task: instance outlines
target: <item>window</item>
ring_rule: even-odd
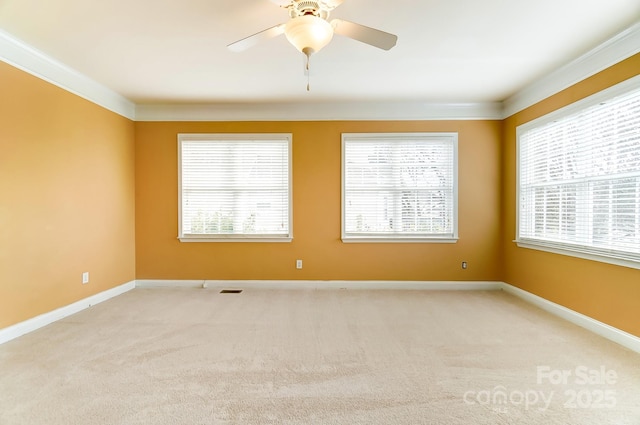
[[[518,213],[517,242],[521,246],[540,249],[632,267],[640,268],[640,78],[635,78],[554,113],[518,127]]]
[[[404,133],[382,134],[352,134],[344,133],[342,138],[342,239],[346,242],[455,242],[457,238],[457,133]]]
[[[291,218],[291,134],[178,134],[179,178],[179,239],[184,242],[225,241],[250,241],[287,242],[292,240]]]

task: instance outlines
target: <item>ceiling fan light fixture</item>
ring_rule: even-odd
[[[285,27],[285,34],[290,43],[307,56],[320,50],[330,42],[333,36],[333,28],[329,22],[319,17],[311,15],[302,15],[288,21]]]

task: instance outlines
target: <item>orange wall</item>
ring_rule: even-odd
[[[640,73],[640,53],[531,107],[505,120],[503,126],[504,137],[502,174],[504,183],[502,208],[504,220],[503,231],[503,275],[502,280],[554,302],[640,337],[640,270],[622,267],[518,247],[512,242],[515,238],[516,148],[516,127],[531,120],[595,93]]]
[[[295,122],[132,122],[10,66],[0,62],[0,278],[0,329],[135,279],[472,280],[502,280],[640,337],[640,270],[626,268],[516,247],[512,241],[515,236],[515,127],[637,74],[640,70],[639,54],[503,121]],[[345,132],[408,132],[413,131],[459,132],[459,242],[455,244],[343,244],[340,240],[340,133]],[[177,134],[192,132],[293,132],[294,241],[290,243],[180,243],[177,238]],[[81,272],[91,272],[91,283],[81,285]],[[304,269],[295,270],[295,259],[304,259]],[[461,270],[460,261],[468,261],[469,270]]]
[[[134,126],[132,122],[0,61],[0,329],[135,279],[134,184]],[[82,274],[90,271],[90,283],[82,286]]]
[[[500,222],[498,212],[500,205],[500,141],[501,123],[496,121],[344,122],[136,122],[136,275],[138,279],[225,279],[382,280],[496,280],[499,276],[498,267]],[[414,131],[459,132],[459,241],[455,244],[345,244],[340,241],[341,155],[341,132],[410,132]],[[206,133],[207,132],[280,132],[293,134],[293,225],[294,239],[292,243],[182,243],[177,240],[177,133]],[[295,269],[295,259],[303,259],[303,270]],[[460,261],[468,261],[469,269],[462,270]]]

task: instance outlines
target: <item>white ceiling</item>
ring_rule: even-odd
[[[397,45],[388,52],[336,35],[329,45],[311,58],[311,91],[307,93],[302,56],[282,35],[240,53],[230,52],[225,45],[257,32],[288,20],[287,12],[268,0],[0,0],[0,29],[137,104],[199,104],[304,102],[490,102],[503,101],[538,79],[592,49],[640,20],[640,0],[401,0],[387,1],[347,0],[332,13],[331,17],[349,20],[399,35]]]

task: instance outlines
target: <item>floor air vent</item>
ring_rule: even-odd
[[[242,290],[238,289],[224,289],[219,292],[222,294],[237,294],[242,293]]]

